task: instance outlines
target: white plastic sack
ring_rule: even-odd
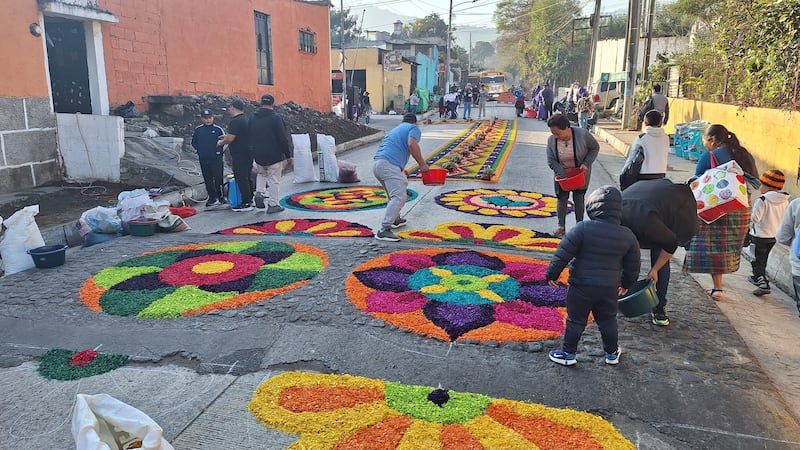
[[[82,237],[92,231],[105,234],[115,234],[123,231],[122,221],[117,214],[116,208],[99,206],[83,212],[79,220],[79,225],[78,230]]]
[[[39,205],[32,205],[17,211],[2,223],[3,232],[0,236],[0,253],[5,271],[5,275],[9,275],[26,270],[35,266],[32,258],[26,251],[46,245],[34,218],[39,212]]]
[[[293,183],[302,183],[319,181],[316,175],[314,168],[310,138],[309,134],[291,134],[294,149],[293,160]]]
[[[106,394],[89,395],[83,394],[77,394],[72,419],[72,432],[76,445],[76,450],[126,450],[130,448],[140,448],[144,450],[175,450],[167,440],[163,438],[163,430],[157,423],[141,411]],[[140,443],[140,447],[135,446]]]
[[[169,214],[169,203],[163,200],[156,202],[151,200],[147,191],[141,188],[131,191],[125,191],[120,193],[118,197],[117,213],[119,217],[124,223],[135,219],[152,219],[161,220]]]
[[[318,156],[318,161],[320,173],[320,181],[327,182],[338,182],[339,177],[337,160],[335,153],[335,140],[332,136],[321,134],[317,134]]]

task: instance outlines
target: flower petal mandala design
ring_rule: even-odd
[[[450,450],[477,449],[525,449],[538,448],[553,450],[565,448],[634,450],[634,446],[603,418],[583,412],[503,399],[492,399],[484,395],[446,390],[447,396],[443,403],[433,404],[429,397],[435,389],[431,387],[410,385],[347,375],[329,375],[299,372],[285,372],[264,381],[257,389],[247,408],[266,427],[301,436],[290,448],[341,449],[363,448],[402,449],[424,448]]]
[[[154,318],[171,318],[219,309],[235,307],[263,300],[300,286],[315,276],[327,266],[327,256],[321,249],[297,243],[258,241],[231,241],[187,245],[167,248],[135,257],[103,270],[85,282],[80,291],[82,301],[93,310],[118,315]]]

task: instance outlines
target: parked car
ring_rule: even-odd
[[[601,110],[615,110],[621,102],[622,93],[624,89],[624,81],[612,81],[610,82],[601,82],[595,85],[591,91],[592,95],[595,100],[596,109]]]

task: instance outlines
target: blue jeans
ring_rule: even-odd
[[[465,101],[464,105],[463,118],[466,119],[471,117],[471,106],[472,106],[471,102],[467,101]]]
[[[416,114],[417,112],[417,105],[410,105],[410,111],[412,114]]]
[[[580,112],[578,116],[579,127],[585,129],[587,129],[587,123],[589,115],[589,113],[587,112]]]
[[[658,281],[656,284],[656,290],[659,302],[655,309],[656,312],[663,313],[667,302],[666,296],[669,282],[671,277],[670,262],[668,261],[658,272]],[[663,250],[659,248],[652,248],[650,251],[651,268],[654,265]]]

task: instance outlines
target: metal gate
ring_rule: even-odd
[[[92,110],[90,93],[84,24],[78,21],[55,17],[45,16],[45,24],[48,60],[54,109],[56,113],[76,113],[91,114]]]

